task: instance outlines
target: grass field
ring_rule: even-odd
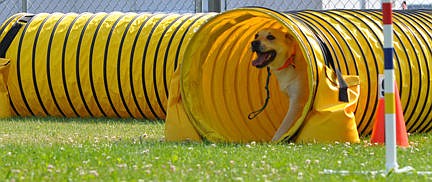
[[[164,133],[164,122],[153,122],[133,120],[97,119],[15,118],[0,121],[0,181],[290,181],[295,180],[304,181],[432,181],[432,175],[406,174],[392,174],[387,177],[373,171],[385,169],[384,147],[371,145],[366,137],[360,144],[337,143],[333,144],[272,144],[262,143],[234,144],[181,142],[175,143],[163,141]],[[403,149],[398,148],[398,162],[400,166],[411,166],[420,171],[432,170],[432,150],[431,133],[410,135],[411,147]],[[372,171],[367,174],[337,175],[323,174],[324,169],[358,171]]]

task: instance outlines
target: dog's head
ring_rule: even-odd
[[[294,40],[293,36],[278,29],[263,29],[256,34],[254,40],[251,44],[253,52],[256,52],[257,58],[252,63],[252,65],[258,68],[262,68],[267,66],[274,67],[279,67],[284,64],[285,61],[293,54],[294,44]]]

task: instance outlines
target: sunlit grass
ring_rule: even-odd
[[[379,173],[373,173],[385,168],[384,147],[371,145],[366,138],[359,144],[340,143],[328,144],[273,144],[259,143],[237,144],[180,142],[176,143],[163,141],[164,135],[164,122],[154,122],[134,120],[97,119],[19,118],[6,120],[0,120],[0,181],[15,181],[152,181],[290,181],[294,180],[317,181],[421,181],[432,180],[432,176],[412,174],[393,174],[389,176],[383,176]],[[400,166],[411,166],[420,171],[432,170],[432,149],[431,134],[410,135],[411,147],[403,149],[398,149],[398,161]],[[324,169],[358,171],[370,171],[370,174],[344,175],[333,175],[323,174]]]
[[[161,121],[147,122],[131,119],[126,120],[112,119],[81,119],[75,118],[71,119],[55,118],[27,118],[23,119],[15,118],[0,122],[0,134],[2,134],[0,141],[3,145],[8,143],[15,144],[70,144],[86,142],[96,143],[105,142],[113,142],[120,141],[123,139],[141,139],[146,138],[146,140],[160,140],[164,134],[164,126]]]

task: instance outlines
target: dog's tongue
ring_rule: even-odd
[[[255,59],[252,63],[253,66],[258,67],[259,67],[265,64],[265,63],[268,58],[268,53],[259,53],[261,54],[256,54],[258,55],[257,59]]]

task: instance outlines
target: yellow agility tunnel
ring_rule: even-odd
[[[245,142],[254,141],[269,141],[277,129],[287,110],[287,99],[279,92],[276,80],[270,80],[270,101],[264,112],[254,120],[248,120],[248,114],[263,106],[266,97],[265,86],[267,74],[265,70],[259,70],[250,65],[254,57],[250,49],[250,43],[258,30],[268,27],[283,29],[296,37],[310,66],[310,82],[312,90],[309,104],[314,105],[320,95],[321,75],[320,66],[327,64],[326,60],[333,59],[336,67],[345,75],[358,75],[360,79],[360,93],[354,109],[356,125],[360,135],[368,135],[371,131],[378,104],[379,76],[384,69],[382,44],[383,40],[382,19],[381,12],[377,10],[351,10],[305,11],[282,13],[262,8],[246,8],[229,11],[215,16],[203,25],[190,42],[182,64],[180,78],[181,97],[175,98],[174,104],[180,98],[183,104],[179,110],[185,110],[188,122],[175,120],[182,114],[174,113],[173,120],[168,113],[167,125],[167,139],[175,140],[180,137],[198,140],[203,138],[215,141]],[[400,91],[400,95],[408,132],[426,132],[431,130],[431,87],[432,33],[432,11],[396,11],[393,18],[394,24],[395,58],[394,58],[396,81]],[[325,123],[321,122],[333,111],[329,106],[325,114],[311,122],[298,123],[287,132],[287,139],[293,138],[297,135],[314,135],[319,132],[330,136],[335,135],[349,141],[356,141],[355,137],[343,138],[334,130],[319,130],[328,127],[342,126],[341,130],[349,130],[350,123],[335,125],[334,121]],[[305,113],[310,112],[313,106],[305,106]],[[325,140],[326,136],[318,136],[317,141]],[[306,121],[311,113],[303,115]]]
[[[6,58],[11,60],[8,84],[11,108],[14,114],[24,116],[103,117],[127,117],[153,119],[164,119],[166,114],[166,105],[171,75],[178,65],[188,42],[192,36],[192,32],[213,14],[151,14],[121,13],[115,12],[110,14],[104,13],[92,14],[88,13],[82,14],[38,14],[32,17],[26,22],[19,22],[22,26],[7,51]],[[12,17],[3,24],[0,33],[2,40],[13,25],[24,14],[19,14]]]
[[[378,101],[378,75],[383,72],[382,29],[381,12],[374,10],[350,10],[304,11],[282,13],[262,8],[241,8],[218,14],[137,14],[133,13],[63,14],[37,14],[24,24],[11,43],[0,65],[0,89],[6,85],[7,93],[1,95],[0,108],[10,108],[10,115],[28,116],[101,117],[127,117],[157,119],[166,119],[166,135],[168,140],[196,139],[201,140],[241,142],[270,140],[284,116],[288,106],[288,101],[279,90],[274,75],[270,79],[270,100],[265,110],[253,120],[248,119],[249,113],[263,106],[266,95],[265,87],[267,72],[251,66],[253,54],[250,50],[250,43],[258,30],[268,27],[277,28],[291,33],[299,43],[309,65],[310,98],[303,112],[303,119],[307,118],[318,96],[322,69],[330,68],[328,60],[333,60],[335,68],[345,75],[359,75],[360,90],[356,103],[349,106],[355,114],[345,113],[354,124],[360,135],[370,134]],[[430,101],[432,48],[432,11],[398,11],[394,13],[395,72],[408,132],[428,132],[431,128]],[[306,131],[321,132],[328,136],[334,134],[312,130],[317,124],[300,121],[288,133],[291,137]],[[0,41],[4,39],[14,23],[25,15],[19,14],[8,19],[0,28]],[[11,101],[4,101],[7,95]],[[331,107],[326,113],[332,113]]]

